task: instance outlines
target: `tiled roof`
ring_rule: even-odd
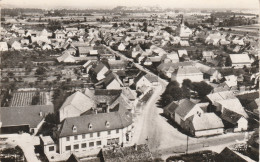
[[[94,107],[95,107],[95,102],[93,100],[82,93],[78,91],[76,92],[67,98],[66,101],[65,101],[60,109],[61,110],[68,106],[71,106],[77,109],[83,113],[84,112]]]
[[[182,99],[180,102],[178,107],[176,108],[175,113],[176,113],[182,117],[184,118],[193,108],[195,105],[195,103],[194,103],[188,99]]]
[[[55,112],[54,111],[53,105],[38,105],[36,106],[16,107],[0,107],[0,120],[2,123],[2,127],[14,126],[25,125],[29,125],[31,129],[32,128],[36,128],[37,126],[40,122],[47,114]],[[40,112],[42,112],[42,116],[40,116]]]
[[[249,57],[248,54],[231,54],[228,56],[230,56],[232,63],[250,63],[251,62]]]
[[[197,74],[201,74],[200,70],[198,69],[194,66],[182,66],[184,67],[179,67],[177,74],[178,75],[186,75]]]
[[[223,113],[221,114],[221,118],[224,119],[224,120],[229,122],[230,123],[234,124],[234,126],[237,122],[237,121],[243,116],[227,109],[224,109]]]
[[[192,123],[195,130],[206,130],[210,129],[223,128],[224,126],[222,120],[214,113],[203,113],[199,115],[197,115],[197,114],[192,117]]]
[[[130,114],[126,111],[124,112],[119,112],[101,113],[89,115],[85,115],[77,117],[67,118],[63,121],[60,132],[59,136],[62,137],[70,136],[75,135],[92,133],[93,132],[98,132],[111,130],[120,129],[124,128],[132,124],[132,118]],[[73,125],[77,128],[77,132],[73,132]],[[89,129],[89,124],[91,124],[93,129]],[[109,123],[109,127],[105,125],[108,121]]]
[[[176,109],[179,105],[174,101],[171,102],[171,103],[167,105],[164,109],[172,113],[174,113]]]

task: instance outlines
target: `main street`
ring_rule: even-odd
[[[156,157],[163,157],[164,159],[171,155],[176,154],[184,153],[187,148],[187,139],[188,141],[188,147],[190,152],[208,149],[215,149],[215,146],[221,146],[223,147],[227,145],[235,144],[237,140],[244,140],[244,133],[235,133],[219,135],[220,136],[198,138],[188,137],[184,134],[180,132],[174,127],[170,124],[166,118],[162,116],[163,109],[158,107],[156,103],[160,98],[160,96],[164,91],[168,83],[168,82],[160,78],[159,79],[159,86],[155,87],[154,93],[149,100],[143,107],[143,112],[138,118],[135,124],[135,129],[136,131],[133,138],[133,143],[142,144],[148,144],[149,147],[155,158]],[[134,63],[132,59],[128,58],[119,52],[115,51],[108,47],[108,49],[121,58],[121,59],[130,61],[140,70],[152,75],[155,75],[147,69],[140,65],[136,63]]]

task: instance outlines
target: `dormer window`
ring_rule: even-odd
[[[74,133],[77,132],[77,128],[74,124],[72,129]]]
[[[105,124],[106,127],[110,127],[110,124],[107,120]]]
[[[93,125],[90,123],[88,126],[89,129],[92,130]]]

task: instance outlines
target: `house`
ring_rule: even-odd
[[[228,109],[224,109],[220,117],[223,119],[224,123],[226,129],[230,129],[229,128],[233,129],[234,132],[244,131],[248,129],[248,120],[242,115]]]
[[[232,98],[234,99],[229,99],[217,101],[218,106],[219,104],[218,109],[220,109],[220,112],[222,113],[225,112],[223,111],[227,109],[241,115],[242,116],[247,119],[248,118],[248,114],[246,112],[244,108],[241,104],[239,100],[236,98]]]
[[[216,83],[214,82],[219,82],[223,77],[221,73],[216,69],[200,63],[195,63],[195,67],[199,69],[203,74],[203,78],[206,79],[207,79],[211,82]]]
[[[182,47],[185,47],[190,46],[188,41],[184,40],[182,40],[179,42]]]
[[[135,145],[133,146],[122,147],[116,148],[112,150],[102,150],[102,152],[103,158],[105,162],[120,162],[118,161],[125,162],[144,162],[153,161],[152,153],[150,151],[147,144],[143,144],[139,145]]]
[[[154,75],[147,74],[143,72],[141,72],[136,76],[138,77],[134,78],[134,82],[137,90],[139,87],[146,86],[153,86],[158,85],[158,77],[156,76],[152,76]]]
[[[33,134],[36,134],[43,123],[46,116],[51,113],[54,113],[54,109],[53,105],[31,105],[27,106],[7,107],[0,107],[0,115],[1,113],[0,120],[0,133],[3,134],[8,133],[8,134],[12,133],[25,132]]]
[[[6,42],[0,42],[0,51],[8,51],[8,46]]]
[[[255,162],[255,161],[248,157],[228,147],[225,147],[220,153],[217,157],[216,161],[217,160],[218,161],[233,162]]]
[[[80,46],[79,48],[78,46],[79,56],[81,57],[85,57],[90,54],[90,50],[94,49],[93,48],[93,47]]]
[[[182,84],[182,83],[184,79],[188,79],[192,81],[193,82],[198,82],[203,81],[203,73],[198,69],[194,66],[181,66],[177,71],[177,72],[172,74],[171,80],[175,80],[179,83]]]
[[[221,111],[220,106],[218,103],[218,101],[231,99],[235,99],[236,98],[234,92],[230,91],[227,90],[227,91],[214,92],[207,95],[207,99],[209,100],[211,104],[217,107],[217,111]]]
[[[186,120],[188,127],[189,132],[193,135],[197,137],[206,136],[216,135],[219,134],[223,134],[224,130],[224,126],[222,120],[214,113],[204,113],[200,114],[196,114],[190,117]]]
[[[179,57],[183,57],[184,55],[188,56],[187,50],[178,50]]]
[[[13,48],[15,50],[21,50],[22,48],[21,43],[17,41],[15,41],[11,44],[11,48]]]
[[[92,108],[95,108],[96,106],[95,102],[93,100],[82,93],[78,91],[68,97],[63,104],[59,110],[60,121],[62,121],[67,118],[71,117],[75,117],[79,116]]]
[[[174,52],[167,54],[166,57],[167,58],[171,60],[171,62],[176,63],[174,62],[179,62],[179,57],[177,53],[175,52]]]
[[[57,57],[57,61],[60,62],[69,62],[73,63],[76,62],[75,56],[74,58],[69,52],[68,54],[67,52],[63,54],[59,57]]]
[[[225,82],[227,85],[227,86],[231,88],[232,87],[236,87],[237,85],[237,83],[238,77],[234,75],[230,75],[223,77],[225,78]]]
[[[120,70],[125,70],[127,65],[127,62],[123,60],[109,60],[108,63],[111,71],[112,70],[113,72],[122,71]]]
[[[56,150],[56,145],[53,140],[50,136],[44,136],[40,135],[40,144],[43,149],[45,155],[55,154],[57,149]]]
[[[231,66],[237,68],[243,68],[244,66],[249,67],[251,67],[252,60],[250,58],[248,54],[229,54],[229,55],[231,62]]]
[[[126,48],[126,46],[122,43],[121,42],[118,46],[118,50],[120,51],[124,51]]]
[[[105,77],[103,81],[104,87],[107,89],[121,89],[122,86],[123,88],[123,84],[122,82],[119,78],[119,77],[116,73],[109,71],[105,74]]]
[[[174,120],[175,112],[176,108],[179,106],[177,102],[175,101],[173,101],[165,107],[163,111],[163,114],[170,119]]]
[[[132,119],[130,113],[126,111],[118,112],[101,113],[68,118],[63,121],[60,128],[56,134],[58,141],[58,149],[60,154],[67,153],[74,151],[82,152],[80,151],[98,150],[106,146],[118,145],[124,143],[131,141]]]
[[[108,66],[106,66],[102,63],[98,63],[98,65],[93,69],[95,70],[93,70],[96,75],[96,79],[99,80],[101,80],[105,78],[105,73],[106,73],[110,70],[106,67]]]
[[[203,61],[205,58],[206,61],[210,61],[211,60],[215,58],[213,57],[215,57],[213,52],[211,51],[203,51],[202,54]]]
[[[51,50],[52,48],[49,44],[45,44],[42,46],[42,50]]]
[[[175,110],[174,119],[175,122],[183,128],[187,127],[185,125],[185,121],[190,117],[196,114],[200,114],[204,113],[202,109],[197,105],[188,99],[182,99],[181,101],[180,99],[178,106]]]
[[[59,40],[61,39],[65,39],[66,38],[66,34],[65,31],[61,30],[57,30],[53,33],[55,34],[55,38]]]

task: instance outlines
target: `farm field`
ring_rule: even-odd
[[[10,107],[22,106],[26,106],[31,105],[33,96],[37,95],[36,94],[36,91],[32,91],[34,92],[18,92],[14,93],[12,98],[11,101]],[[40,100],[38,104],[39,105],[45,105],[47,103],[47,99],[45,98],[47,98],[46,93],[48,92],[40,92]]]

